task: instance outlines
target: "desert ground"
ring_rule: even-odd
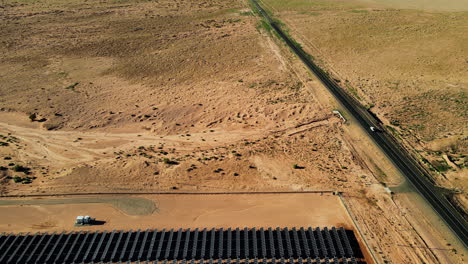
[[[90,212],[97,220],[104,221],[107,229],[126,230],[130,227],[134,229],[163,228],[199,228],[212,227],[217,228],[242,227],[269,227],[332,226],[352,228],[352,224],[338,197],[331,194],[318,194],[264,194],[242,195],[151,195],[131,197],[130,206],[119,201],[127,201],[128,197],[121,197],[114,203],[115,197],[59,198],[24,200],[11,199],[6,201],[13,203],[7,205],[3,204],[0,207],[1,214],[10,217],[9,225],[2,223],[0,227],[0,232],[35,232],[45,229],[49,231],[76,230],[100,230],[103,226],[88,226],[82,227],[74,225],[74,214],[79,213],[85,214]],[[23,201],[27,204],[15,205],[19,201]],[[24,217],[31,214],[35,210],[34,217]],[[270,219],[268,215],[278,215]],[[89,203],[94,200],[98,203]],[[135,212],[135,207],[140,209]]]
[[[298,218],[290,223],[328,226],[346,221],[353,228],[360,227],[371,251],[379,262],[399,263],[463,263],[465,254],[453,238],[448,238],[432,225],[415,223],[415,219],[425,220],[427,215],[408,205],[404,194],[391,195],[381,182],[398,185],[403,179],[356,125],[345,123],[331,112],[337,107],[330,96],[279,41],[265,31],[246,1],[206,0],[147,1],[105,0],[99,2],[54,0],[24,1],[4,0],[0,5],[0,137],[1,195],[6,196],[44,195],[71,194],[165,192],[176,193],[189,192],[328,191],[343,192],[344,203],[333,198],[314,197],[292,206],[293,195],[283,203],[252,200],[249,205],[258,204],[266,213],[240,224],[248,226],[263,223],[288,226],[290,217],[274,219],[267,212],[278,210],[291,212],[306,211],[316,216],[313,204],[329,205],[320,219]],[[127,229],[144,228],[154,216],[135,216],[119,209],[115,204],[82,201],[68,204],[4,205],[0,207],[11,218],[0,222],[1,230],[28,231],[38,227],[42,231],[63,229],[74,230],[69,221],[79,212],[90,212],[108,221],[100,229],[118,228]],[[201,215],[212,204],[226,208],[209,219],[176,223],[185,226],[234,224],[230,216],[239,212],[212,198],[196,198],[182,201],[175,198],[163,201],[161,209],[174,203],[181,208],[193,204],[193,215]],[[298,20],[297,27],[304,25],[304,19],[331,19],[327,16],[301,14],[297,11],[289,10],[278,13],[285,22]],[[184,213],[183,209],[174,209],[159,224],[171,226],[170,216]],[[453,131],[463,130],[463,123],[441,117],[455,126]],[[64,219],[53,223],[39,221],[37,217]],[[17,221],[18,215],[35,215],[26,222]],[[334,53],[324,48],[322,53],[333,54],[344,52],[337,46]],[[385,113],[397,116],[390,104]],[[349,16],[360,16],[363,12],[349,12]],[[366,60],[360,58],[362,66],[370,68]],[[381,98],[366,90],[365,96]],[[376,101],[373,109],[385,109]],[[404,122],[396,130],[403,134]],[[347,79],[354,85],[361,79]],[[463,23],[454,18],[450,23]],[[320,28],[306,27],[319,32]],[[115,218],[125,219],[120,224]],[[6,201],[20,198],[2,198]],[[349,208],[344,214],[343,205]],[[367,78],[367,73],[358,78]]]
[[[467,135],[468,105],[467,101],[468,81],[466,73],[467,36],[465,30],[468,25],[466,1],[381,1],[377,0],[357,1],[324,0],[314,1],[294,0],[290,1],[264,0],[269,9],[284,22],[292,34],[315,58],[321,65],[335,76],[352,94],[381,119],[394,135],[408,145],[432,173],[434,181],[441,186],[457,193],[454,197],[466,208],[466,191],[468,187],[467,152],[468,154]]]

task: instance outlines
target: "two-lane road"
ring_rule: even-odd
[[[257,0],[251,0],[259,12],[271,26],[278,35],[315,75],[353,116],[368,133],[369,135],[392,161],[409,181],[434,209],[446,223],[466,247],[468,247],[468,225],[466,220],[437,188],[429,180],[429,176],[421,165],[381,126],[381,122],[372,115],[356,100],[343,89],[312,61],[302,48],[297,45],[280,27],[258,3]],[[374,132],[370,130],[371,126],[380,128],[380,132]]]

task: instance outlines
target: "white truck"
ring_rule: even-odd
[[[91,216],[77,216],[76,218],[75,225],[92,225],[95,220],[96,219],[89,217]]]

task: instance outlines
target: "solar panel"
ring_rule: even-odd
[[[325,238],[328,245],[328,247],[330,254],[331,257],[335,257],[336,255],[336,253],[332,238],[330,233],[327,227],[325,227],[323,231],[324,231],[325,235]]]
[[[156,260],[160,260],[160,256],[162,251],[163,244],[166,232],[166,231],[164,228],[161,233],[161,238],[160,236],[159,241],[157,249],[155,258]]]
[[[45,234],[40,237],[40,239],[36,245],[31,252],[27,252],[30,254],[26,261],[27,264],[32,258],[39,247],[44,239],[47,235],[47,231]]]
[[[119,261],[123,261],[123,257],[125,256],[128,245],[131,237],[133,233],[132,234],[132,230],[131,230],[126,234],[128,234],[125,240],[123,247],[121,251],[121,253],[119,257]]]
[[[227,257],[231,262],[246,264],[273,264],[280,263],[301,264],[322,263],[326,257],[329,262],[335,264],[339,261],[345,261],[348,250],[346,244],[352,250],[350,242],[347,238],[347,231],[341,228],[307,229],[285,228],[265,229],[247,228],[231,230],[205,228],[199,232],[197,228],[193,231],[180,229],[175,231],[172,229],[159,232],[155,230],[137,231],[88,232],[52,234],[20,235],[4,235],[0,241],[3,249],[0,253],[0,263],[26,263],[30,262],[47,263],[84,263],[100,261],[122,262],[164,260],[181,264],[185,264],[190,257],[199,264],[224,264]]]
[[[253,228],[251,232],[252,232],[252,241],[253,253],[253,257],[256,259],[258,256],[257,239],[257,232],[255,228]]]
[[[285,257],[289,257],[289,258],[293,256],[293,251],[290,236],[288,228],[287,227],[283,229],[284,233],[284,237],[286,244],[287,252],[287,256]]]
[[[236,244],[235,242],[236,246],[236,258],[239,258],[241,253],[240,250],[240,245],[241,237],[239,228],[236,228]]]
[[[339,257],[343,257],[345,256],[345,252],[343,246],[341,242],[341,240],[336,228],[334,227],[332,227],[332,231],[333,237],[338,249],[338,255]]]
[[[220,260],[223,256],[223,252],[224,238],[224,230],[222,227],[219,231],[219,240],[218,244],[219,242],[218,249],[218,257]]]
[[[305,255],[308,259],[310,256],[310,250],[308,244],[307,237],[305,231],[303,227],[301,227],[300,230],[300,237],[301,237],[304,250]]]
[[[228,228],[227,233],[227,254],[226,256],[229,260],[232,256],[232,250],[231,252],[232,246],[232,232],[231,228]]]
[[[147,240],[150,232],[149,233],[149,229],[147,229],[144,233],[144,234],[141,246],[140,247],[137,258],[138,261],[142,261],[141,260],[144,250],[146,247]]]
[[[293,236],[292,235],[293,242],[295,249],[295,253],[296,251],[295,257],[299,257],[298,258],[302,257],[302,252],[300,244],[299,236],[298,235],[298,230],[297,232],[296,228],[292,228],[292,232]]]
[[[266,244],[265,233],[263,228],[260,228],[260,241],[262,253],[262,258],[266,258],[267,256],[267,248]]]
[[[11,239],[13,238],[14,239],[13,235],[11,232],[5,239],[0,246],[0,252],[2,252],[4,248],[5,247],[7,246],[7,242]]]
[[[200,258],[202,258],[202,260],[205,256],[206,247],[207,237],[207,230],[205,227],[202,232],[202,243],[201,247]]]
[[[248,258],[249,256],[249,231],[247,227],[245,228],[244,229],[244,258]]]
[[[94,262],[96,260],[97,256],[102,245],[105,238],[106,238],[107,232],[108,231],[104,231],[102,234],[102,235],[95,250],[93,256],[92,254],[91,261]]]
[[[208,257],[211,259],[214,257],[215,244],[215,240],[216,230],[213,228],[211,231],[210,244],[210,248]]]
[[[141,232],[140,228],[139,230],[138,228],[135,239],[134,238],[132,246],[130,252],[130,253],[128,257],[129,260],[132,260],[133,256],[134,255],[137,244],[138,243]]]
[[[94,242],[96,239],[99,233],[100,232],[95,232],[93,237],[92,238],[88,248],[87,249],[82,259],[82,261],[86,261],[89,254],[94,244]]]
[[[275,241],[272,229],[270,228],[268,228],[268,234],[270,243],[270,247],[271,257],[273,258],[277,257],[276,254],[276,252],[274,242]]]
[[[325,242],[323,238],[321,230],[318,228],[317,227],[315,231],[316,231],[319,243],[322,253],[322,257],[327,257],[328,255],[328,254]]]
[[[190,240],[190,236],[191,232],[190,229],[187,229],[186,232],[186,236],[185,238],[183,251],[182,255],[182,259],[186,259],[188,254],[189,244]]]
[[[152,255],[154,246],[156,241],[156,239],[158,232],[156,228],[153,232],[150,244],[148,250],[146,258],[148,260],[150,260]]]
[[[15,236],[13,240],[8,247],[4,246],[6,247],[6,250],[0,249],[0,252],[1,254],[3,250],[3,253],[0,258],[0,264],[4,258],[6,258],[7,255],[9,251],[13,246],[20,236]],[[5,244],[6,240],[5,240],[3,245],[1,246],[5,245]],[[10,235],[11,237],[11,234]]]
[[[10,256],[10,257],[7,261],[7,263],[10,263],[16,255],[19,250],[26,241],[30,238],[29,233],[27,233],[23,238],[19,244],[15,249]]]
[[[277,227],[276,230],[277,239],[278,247],[279,254],[280,258],[284,258],[284,251],[282,238],[281,231],[279,227]]]
[[[55,261],[54,259],[54,263],[55,263],[59,260],[68,244],[68,243],[72,236],[71,232],[67,237],[61,248],[56,256]],[[35,236],[37,236],[38,233],[37,232]],[[27,248],[24,249],[27,250]]]
[[[193,244],[192,249],[192,259],[195,259],[197,251],[198,235],[199,231],[197,227],[194,232]]]
[[[89,232],[86,232],[84,237],[82,241],[81,240],[80,245],[78,249],[75,254],[75,257],[73,258],[73,262],[77,262],[81,252],[83,249],[90,234]]]
[[[173,259],[178,259],[179,255],[179,253],[180,245],[183,233],[182,229],[180,228],[177,233],[177,235],[175,247],[173,255]]]
[[[117,250],[119,247],[123,237],[124,232],[122,231],[120,231],[116,244],[115,243],[114,249],[111,255],[110,260],[110,261],[114,261],[115,259],[115,255],[116,257]]]
[[[31,246],[36,239],[36,238],[40,237],[39,234],[40,233],[36,233],[30,240],[25,248],[26,249],[23,249],[21,254],[17,260],[17,263],[25,263],[20,261],[27,255],[31,252],[29,250]]]
[[[354,253],[351,246],[350,242],[346,233],[346,231],[342,226],[339,230],[345,246],[346,251],[346,255],[347,257],[351,257],[355,254]]]
[[[163,257],[164,259],[168,259],[170,254],[172,243],[173,238],[174,234],[174,230],[172,229],[170,229],[168,238],[166,247],[164,256]]]

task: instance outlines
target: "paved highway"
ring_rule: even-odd
[[[322,83],[354,117],[360,124],[367,131],[369,135],[386,154],[400,170],[406,178],[427,201],[446,223],[466,247],[468,247],[468,224],[466,220],[429,179],[430,177],[421,165],[381,126],[381,122],[372,115],[356,100],[346,92],[320,68],[311,61],[305,51],[294,42],[280,27],[259,4],[256,0],[251,0],[259,12],[271,26],[278,35],[314,74]],[[371,132],[370,126],[379,128],[379,132]]]

